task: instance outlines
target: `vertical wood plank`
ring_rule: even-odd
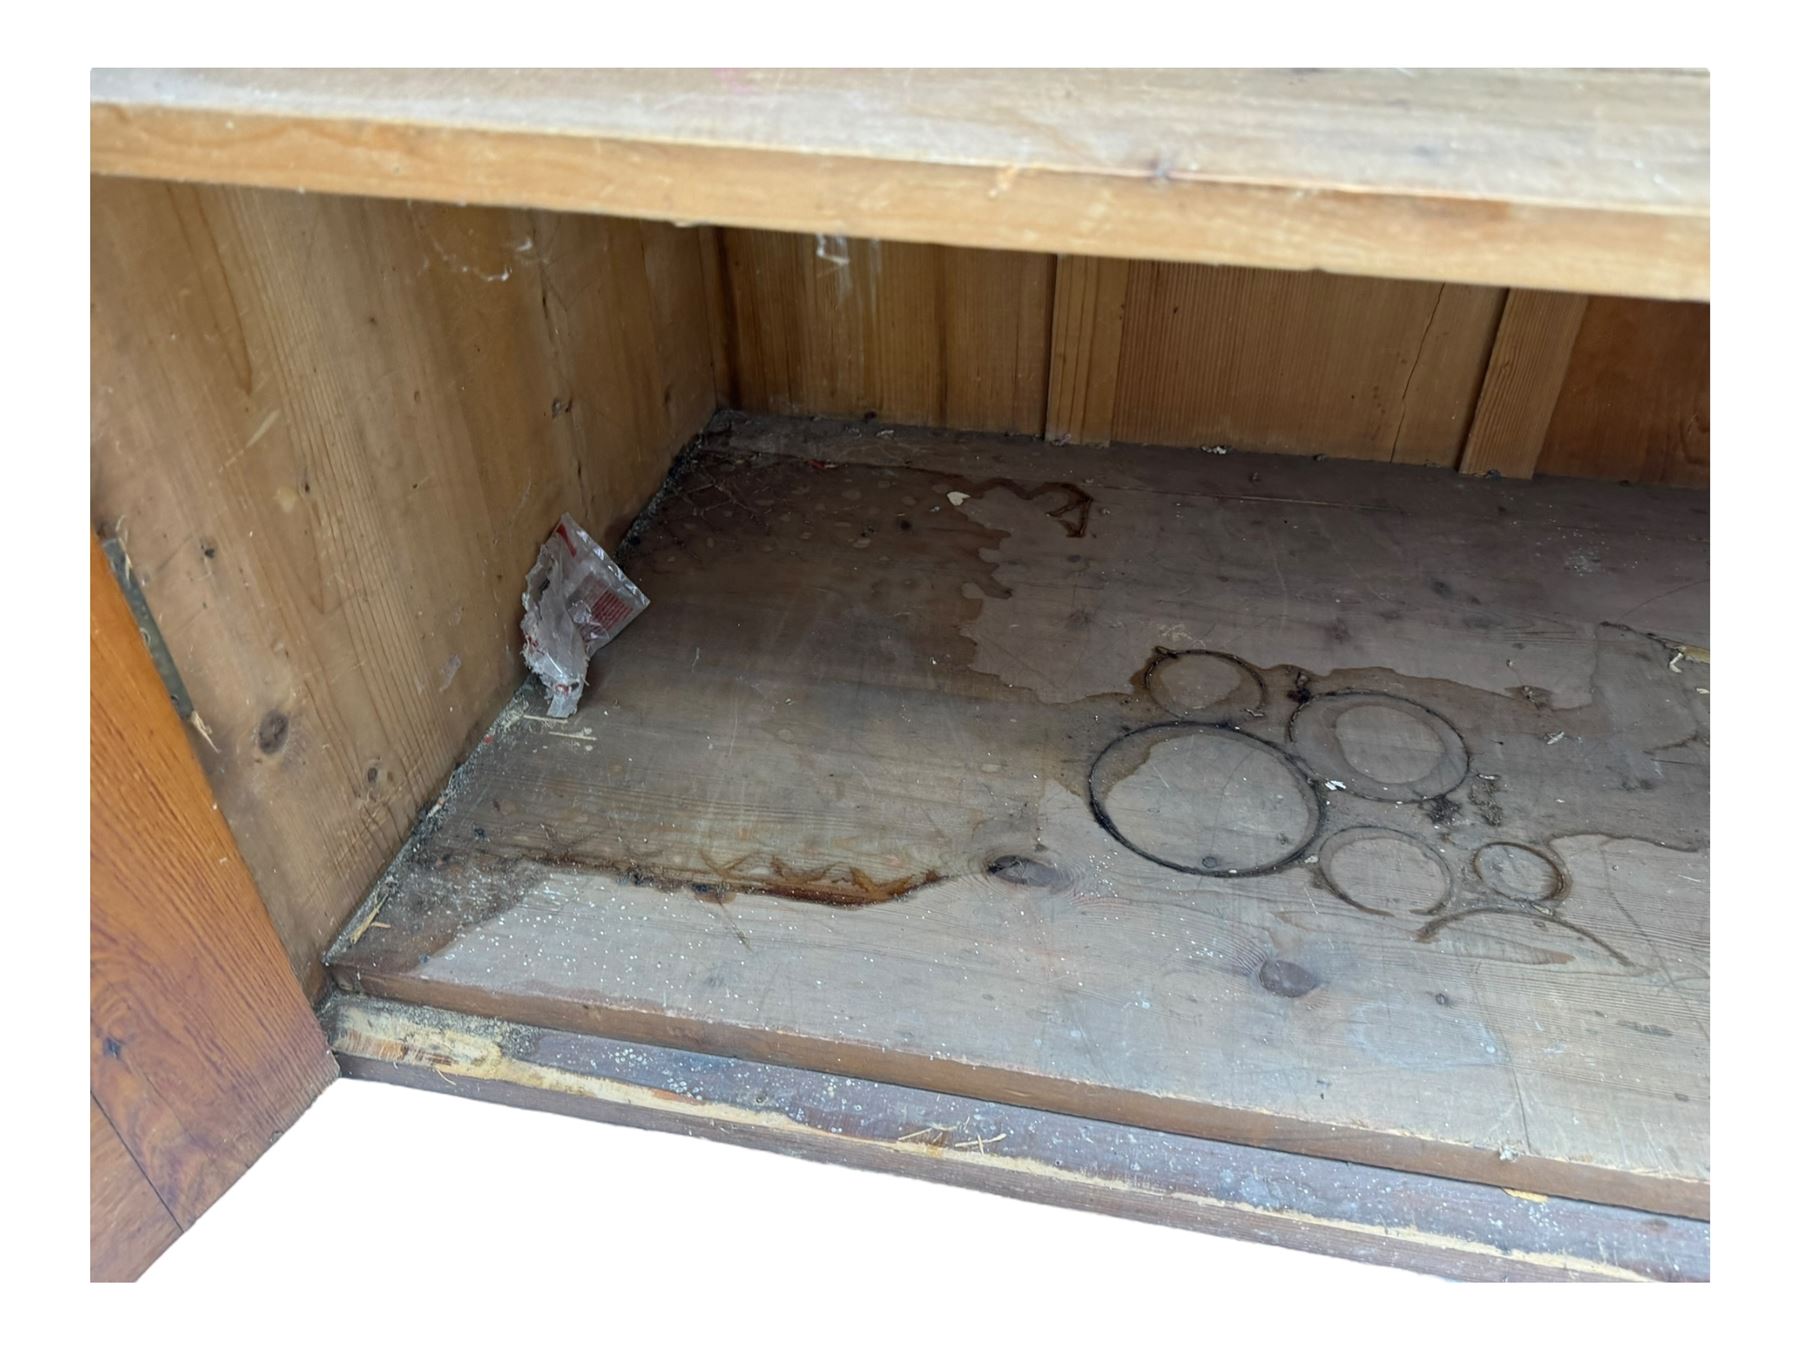
[[[97,1282],[134,1281],[182,1232],[121,1141],[98,1104],[90,1098],[90,1280]]]
[[[1052,261],[1047,255],[942,248],[938,246],[726,229],[723,295],[737,408],[750,411],[856,417],[871,414],[885,421],[1037,435],[1043,431]]]
[[[1054,441],[1101,445],[1110,443],[1130,264],[1122,260],[1062,254],[1056,261],[1054,310],[1044,436]]]
[[[656,364],[650,386],[659,394],[663,415],[652,439],[643,443],[662,453],[651,456],[658,464],[657,488],[671,456],[705,424],[718,406],[713,359],[715,335],[711,325],[703,243],[698,231],[690,228],[669,228],[655,222],[633,221],[633,225],[642,240],[644,265],[651,303],[651,329],[655,338]],[[642,460],[643,451],[622,458]],[[640,504],[634,499],[629,525]]]
[[[1394,444],[1393,462],[1448,467],[1457,464],[1468,434],[1503,309],[1506,292],[1498,288],[1444,285],[1423,337],[1415,363],[1402,392],[1400,421]]]
[[[707,316],[715,399],[717,406],[737,407],[737,392],[731,340],[735,322],[730,308],[725,276],[724,244],[721,230],[713,226],[702,226],[697,229],[707,307]]]
[[[715,405],[702,257],[694,233],[646,222],[581,218],[537,212],[533,225],[545,243],[541,323],[548,332],[547,368],[559,389],[577,502],[570,507],[607,546],[615,543],[662,480],[673,454],[709,419]],[[515,631],[521,573],[505,575],[504,613]],[[534,556],[541,535],[519,540]]]
[[[1006,431],[1034,436],[1043,434],[1054,266],[1051,256],[989,250],[937,249],[943,276],[941,316],[947,369],[944,425],[960,429]]]
[[[1508,295],[1460,466],[1464,474],[1496,473],[1505,477],[1529,478],[1534,474],[1588,301],[1586,296],[1531,290],[1514,290]]]
[[[94,1101],[176,1224],[187,1227],[247,1169],[335,1076],[334,1063],[126,604],[95,540],[91,544],[90,848],[91,884],[90,1082]]]
[[[1489,288],[1187,264],[1131,263],[1113,425],[1114,440],[1188,446],[1224,445],[1242,449],[1441,464],[1455,455],[1492,333],[1497,292]]]
[[[1685,486],[1706,486],[1709,474],[1710,428],[1710,305],[1594,296],[1589,300],[1545,437],[1538,472]]]

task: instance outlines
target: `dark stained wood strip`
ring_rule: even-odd
[[[333,995],[324,1018],[346,1075],[626,1125],[714,1139],[786,1154],[971,1187],[1009,1196],[1469,1280],[1706,1280],[1710,1269],[1709,1224],[1103,1123],[1015,1106],[859,1079],[538,1028],[347,995]]]
[[[336,1076],[334,1063],[122,596],[96,541],[91,545],[91,1089],[95,1105],[95,1271],[139,1270],[170,1236],[125,1174],[99,1130],[101,1113],[174,1225],[188,1226],[238,1178]]]
[[[96,1282],[122,1282],[135,1280],[182,1232],[100,1108],[90,1097],[90,1279]]]

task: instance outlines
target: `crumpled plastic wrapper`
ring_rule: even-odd
[[[575,713],[585,685],[592,654],[615,638],[650,602],[589,534],[566,513],[543,545],[525,583],[523,628],[525,661],[541,680],[549,696],[549,715],[563,719]]]

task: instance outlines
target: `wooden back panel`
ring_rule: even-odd
[[[741,411],[879,418],[928,426],[1030,434],[1100,446],[1114,441],[1309,454],[1446,466],[1528,477],[1532,472],[1697,486],[1707,483],[1707,304],[1589,297],[1478,286],[1204,264],[1043,255],[725,229],[716,233],[714,309],[722,402]]]

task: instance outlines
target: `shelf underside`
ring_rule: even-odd
[[[830,1073],[1162,1131],[1700,1218],[1709,1192],[1707,505],[1699,494],[1561,482],[1503,483],[1420,469],[1153,449],[1083,450],[1020,440],[741,416],[728,420],[682,463],[623,557],[652,607],[597,659],[581,712],[555,723],[531,690],[510,704],[330,958],[343,989],[464,1014]]]
[[[95,70],[91,84],[91,168],[97,173],[442,201],[548,208],[827,235],[1692,299],[1709,295],[1709,81],[1704,72],[1664,70],[138,70]]]

